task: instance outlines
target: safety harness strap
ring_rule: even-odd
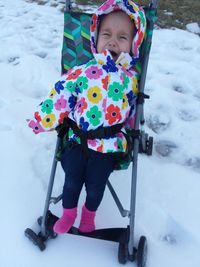
[[[87,156],[89,155],[88,150],[87,140],[90,139],[90,140],[107,138],[111,137],[116,134],[120,132],[123,126],[123,123],[122,123],[107,127],[103,127],[93,130],[86,131],[86,132],[80,129],[76,123],[76,122],[67,117],[68,118],[64,118],[63,123],[61,127],[58,132],[58,136],[62,138],[69,130],[70,127],[73,131],[80,139],[83,150]]]

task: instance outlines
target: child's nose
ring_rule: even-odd
[[[115,41],[114,40],[110,40],[108,46],[111,48],[115,48],[117,46]]]

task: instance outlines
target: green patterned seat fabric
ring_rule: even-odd
[[[65,73],[70,69],[77,65],[81,65],[81,64],[85,63],[93,57],[90,48],[90,31],[91,15],[88,14],[67,12],[64,15],[64,35],[63,39],[62,58],[62,73]]]

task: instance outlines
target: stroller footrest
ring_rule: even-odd
[[[89,233],[83,233],[78,230],[78,228],[74,227],[72,227],[68,233],[71,234],[83,236],[98,239],[103,240],[116,242],[121,243],[126,243],[127,241],[127,235],[128,233],[127,228],[115,228],[99,229]]]

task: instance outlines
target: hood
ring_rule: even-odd
[[[146,27],[146,20],[144,10],[139,6],[130,0],[108,0],[102,4],[98,9],[96,13],[92,16],[92,22],[90,31],[91,33],[91,49],[94,55],[95,58],[97,54],[96,43],[98,30],[98,26],[102,15],[105,15],[110,13],[114,11],[118,11],[120,10],[125,12],[131,19],[134,23],[136,28],[136,33],[134,33],[134,36],[132,44],[132,55],[131,61],[132,65],[138,60],[139,56],[139,51],[140,45],[141,45],[144,38]],[[128,57],[128,61],[130,61],[130,57]],[[127,53],[122,53],[125,54],[129,54]]]

